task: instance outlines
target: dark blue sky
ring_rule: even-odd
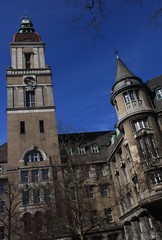
[[[6,67],[10,65],[10,56],[9,43],[12,41],[14,33],[17,32],[20,26],[20,17],[24,14],[25,10],[32,19],[34,24],[35,30],[40,33],[42,39],[46,44],[46,63],[51,66],[53,74],[54,93],[57,121],[61,121],[65,125],[69,124],[76,130],[91,131],[112,130],[117,120],[115,111],[110,103],[110,95],[111,87],[115,79],[116,63],[114,52],[114,48],[117,48],[120,56],[132,72],[141,78],[146,81],[162,73],[162,28],[155,29],[148,24],[148,16],[159,6],[155,0],[143,1],[142,7],[139,3],[125,4],[118,0],[109,1],[113,12],[112,16],[108,19],[103,28],[104,35],[102,39],[98,38],[94,40],[90,35],[84,32],[80,32],[74,33],[67,23],[66,19],[70,18],[75,11],[75,8],[65,5],[63,0],[1,0],[0,11],[0,19],[1,23],[0,32],[0,79],[1,83],[0,88],[0,115],[1,119],[0,138],[0,144],[7,141],[6,108],[6,81],[5,77],[6,73]]]

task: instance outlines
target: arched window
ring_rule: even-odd
[[[35,232],[41,231],[42,229],[42,213],[40,211],[36,211],[38,212],[35,212],[34,219],[34,228]]]
[[[27,162],[36,162],[43,161],[43,156],[41,152],[35,147],[33,150],[29,151],[25,154],[24,161]]]
[[[24,213],[23,217],[24,227],[24,232],[27,233],[31,232],[32,231],[31,228],[31,214],[29,212],[25,212],[27,213]]]

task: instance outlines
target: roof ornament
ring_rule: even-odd
[[[119,54],[117,49],[115,48],[114,54],[115,53],[117,59],[119,59]]]
[[[34,28],[33,27],[32,19],[28,16],[26,9],[25,12],[24,16],[21,17],[21,28],[19,30],[20,33],[30,33],[28,32],[32,33],[30,32],[35,32]]]

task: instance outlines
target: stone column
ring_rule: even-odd
[[[130,223],[126,223],[125,225],[124,223],[125,238],[127,240],[132,240],[132,236],[131,225]]]
[[[133,219],[131,222],[133,236],[132,240],[140,240],[141,239],[140,232],[141,232],[138,219]]]

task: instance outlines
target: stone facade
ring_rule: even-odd
[[[11,66],[7,68],[7,105],[8,127],[8,142],[0,147],[0,239],[25,239],[83,239],[124,240],[157,240],[162,239],[162,141],[161,133],[162,127],[162,75],[145,83],[131,72],[117,54],[117,65],[116,78],[112,88],[111,97],[111,102],[115,108],[118,118],[116,131],[109,131],[85,133],[72,133],[58,134],[56,129],[55,110],[51,72],[50,67],[46,65],[44,53],[45,44],[41,40],[40,35],[34,31],[32,22],[28,17],[24,17],[21,22],[21,27],[15,35],[11,44]]]

